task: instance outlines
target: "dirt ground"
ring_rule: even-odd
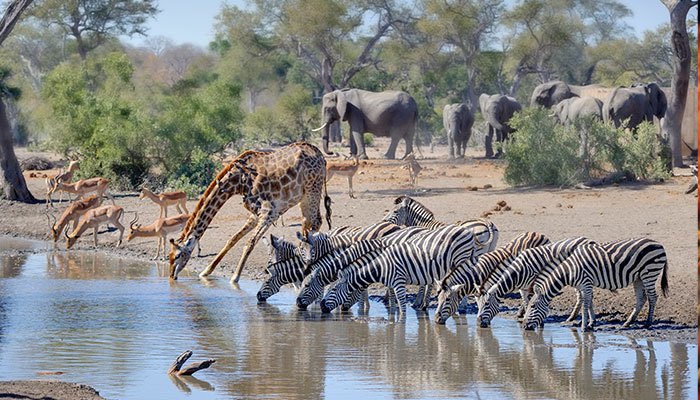
[[[69,383],[51,380],[47,381],[31,380],[33,381],[0,381],[0,398],[23,399],[72,400],[98,400],[103,399],[96,390],[89,386],[80,384]]]
[[[392,208],[394,199],[400,195],[410,195],[432,210],[437,219],[448,222],[486,216],[498,226],[502,244],[524,231],[539,231],[554,240],[581,235],[601,242],[641,236],[657,240],[665,246],[669,261],[669,298],[659,297],[655,315],[656,327],[653,331],[635,328],[624,333],[640,337],[674,338],[680,340],[695,341],[697,324],[696,216],[697,196],[683,194],[691,180],[690,176],[678,176],[665,183],[653,185],[634,183],[590,189],[528,188],[512,188],[503,182],[504,161],[484,160],[482,150],[469,149],[467,159],[453,161],[447,160],[447,148],[423,149],[424,158],[418,161],[423,168],[414,187],[410,186],[408,170],[401,168],[404,162],[397,160],[379,160],[388,143],[378,139],[375,147],[367,148],[371,160],[363,162],[353,182],[357,199],[348,198],[346,179],[337,176],[328,183],[328,191],[333,200],[333,224],[362,226],[377,222]],[[202,258],[193,257],[180,279],[196,279],[196,273],[205,267],[247,217],[239,197],[233,197],[220,211],[201,240]],[[48,227],[43,203],[30,205],[0,200],[0,234],[48,240]],[[594,306],[599,320],[597,331],[616,331],[634,306],[634,293],[631,287],[614,293],[595,289]],[[118,231],[103,231],[99,236],[99,250],[148,260],[155,252],[156,240],[139,238],[115,250]],[[129,211],[138,211],[141,223],[148,223],[158,216],[159,208],[148,200],[138,200],[138,193],[114,193],[117,203]],[[249,259],[242,277],[249,279],[264,279],[268,248],[260,242]],[[296,206],[284,216],[285,227],[279,222],[268,232],[292,240],[300,226],[301,214]],[[226,256],[214,275],[229,277],[245,244],[242,240]],[[565,315],[574,302],[574,290],[568,290],[552,304],[553,315]],[[45,199],[44,174],[54,171],[38,171],[33,178],[26,172],[30,190],[39,199]],[[92,235],[86,235],[76,243],[76,249],[92,249]],[[507,211],[494,209],[499,201],[505,201],[511,208]],[[20,159],[35,155],[19,148],[18,155]],[[57,205],[57,215],[69,203],[65,201]],[[193,210],[197,200],[190,199],[188,209]],[[126,214],[122,221],[127,227],[130,214]],[[680,169],[677,174],[689,174],[688,170]],[[646,316],[646,306],[639,318]],[[401,146],[396,154],[404,154]],[[65,248],[61,239],[58,248]]]

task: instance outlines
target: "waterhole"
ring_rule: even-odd
[[[694,396],[697,383],[697,345],[632,339],[622,335],[587,333],[550,323],[542,332],[523,332],[514,320],[496,317],[490,329],[479,329],[472,315],[451,320],[443,327],[432,322],[432,313],[417,313],[409,309],[405,323],[396,321],[382,304],[374,301],[367,316],[353,310],[346,314],[322,315],[317,305],[304,312],[296,309],[294,292],[287,288],[264,304],[258,304],[255,296],[260,284],[248,280],[233,288],[225,277],[205,282],[184,273],[176,283],[168,280],[164,264],[125,260],[94,252],[68,252],[53,249],[49,244],[0,237],[0,379],[55,379],[92,385],[104,397],[118,399],[171,399],[258,398],[267,399],[366,398],[565,399],[685,399]],[[165,372],[178,355],[188,349],[193,351],[192,362],[212,358],[218,362],[190,378],[170,378]]]

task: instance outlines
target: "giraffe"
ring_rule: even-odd
[[[282,214],[299,203],[303,215],[302,232],[317,231],[322,223],[320,212],[320,200],[323,188],[327,224],[331,226],[331,201],[326,189],[326,161],[318,148],[306,142],[296,142],[274,151],[245,151],[221,170],[205,191],[177,241],[170,239],[171,247],[169,258],[171,279],[177,279],[177,275],[186,265],[194,248],[218,211],[229,198],[235,194],[242,195],[244,206],[251,214],[241,228],[232,236],[205,270],[199,274],[200,278],[205,278],[210,275],[226,254],[240,239],[254,229],[254,234],[247,242],[231,280],[232,284],[237,282],[247,259],[255,245],[268,229]]]

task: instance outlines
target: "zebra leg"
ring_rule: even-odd
[[[395,283],[393,289],[398,305],[399,311],[399,317],[405,317],[406,313],[406,289],[404,283]]]
[[[624,329],[628,327],[634,322],[635,322],[640,312],[646,301],[646,297],[643,284],[639,278],[634,281],[634,286],[636,298],[636,303],[635,307],[625,323],[623,325]]]
[[[583,304],[581,326],[582,331],[592,331],[594,327],[595,319],[595,315],[593,312],[593,293],[591,286],[581,287],[580,291],[583,298],[582,302]]]
[[[412,306],[415,310],[421,311],[425,311],[429,305],[429,301],[432,290],[432,284],[428,284],[424,286],[421,286],[415,298],[414,302]]]
[[[573,322],[576,318],[578,311],[582,305],[582,295],[580,291],[577,291],[577,297],[575,305],[572,310],[570,315],[565,322],[570,323],[568,322]]]
[[[648,299],[649,303],[649,307],[647,319],[643,328],[650,329],[653,322],[653,317],[657,300],[657,296],[655,288],[655,279],[653,280],[649,280],[646,282],[650,282],[650,285],[645,285],[645,294]]]
[[[457,309],[457,313],[462,315],[466,315],[469,300],[469,296],[464,296],[460,301],[460,302]]]
[[[527,290],[520,290],[521,300],[521,305],[516,315],[517,320],[518,319],[522,319],[524,316],[528,305],[530,292]]]

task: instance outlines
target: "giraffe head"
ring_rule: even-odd
[[[171,249],[169,256],[170,278],[176,280],[178,274],[186,265],[190,258],[197,241],[193,236],[187,238],[184,244],[178,245],[173,238],[170,239]]]

